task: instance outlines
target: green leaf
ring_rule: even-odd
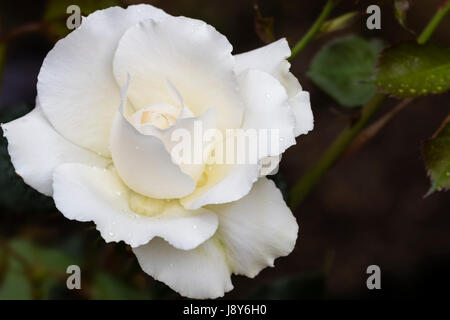
[[[333,19],[328,20],[324,22],[324,23],[321,27],[317,36],[321,36],[325,34],[341,30],[347,27],[354,22],[356,17],[357,17],[358,11],[354,11],[352,12],[346,13],[339,16]]]
[[[379,61],[374,83],[384,91],[396,97],[403,98],[442,93],[450,89],[450,49],[437,46],[433,44],[420,45],[416,43],[404,43],[387,49],[383,52]]]
[[[92,299],[99,300],[146,300],[151,299],[150,293],[143,289],[141,289],[131,286],[107,273],[98,273],[93,284],[92,291]]]
[[[424,143],[423,150],[424,158],[431,181],[432,185],[427,195],[432,194],[435,190],[450,189],[450,114],[440,128],[433,136],[433,137]]]
[[[0,194],[0,208],[4,208],[13,212],[45,212],[56,211],[52,198],[47,197],[41,194],[24,183],[23,179],[17,175],[11,162],[9,154],[7,150],[7,140],[3,136],[3,132],[0,128],[0,173],[0,188],[2,191]],[[0,123],[6,123],[22,116],[29,112],[30,109],[22,105],[5,108],[0,112]]]
[[[314,83],[343,106],[348,107],[356,107],[364,105],[376,93],[376,88],[373,84],[368,83],[375,70],[377,56],[383,47],[383,43],[378,40],[369,41],[357,36],[352,35],[337,39],[324,46],[314,58],[308,72],[308,75]]]

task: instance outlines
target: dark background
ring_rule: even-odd
[[[443,297],[450,283],[450,193],[439,192],[423,199],[430,185],[421,155],[421,143],[434,133],[449,111],[450,93],[418,99],[399,114],[372,140],[354,155],[340,162],[328,172],[318,186],[294,213],[300,225],[300,233],[294,253],[276,261],[276,267],[263,270],[255,279],[233,276],[234,290],[224,298],[376,298]],[[46,210],[47,201],[29,191],[17,200],[12,196],[11,185],[6,182],[1,187],[0,238],[7,242],[13,238],[25,238],[47,246],[68,248],[81,258],[88,280],[95,278],[95,272],[105,272],[129,285],[151,291],[154,298],[175,298],[180,297],[141,272],[132,254],[123,244],[105,244],[91,224],[69,221],[54,210]],[[361,14],[350,28],[319,38],[298,55],[292,63],[292,70],[306,90],[310,92],[315,121],[315,129],[306,136],[300,136],[297,144],[284,154],[278,178],[281,186],[292,186],[307,168],[317,160],[325,148],[348,123],[355,110],[344,109],[314,85],[305,75],[311,60],[319,49],[330,40],[346,34],[358,34],[368,38],[376,37],[392,44],[416,37],[400,27],[394,18],[391,1],[342,1],[332,16],[359,9]],[[14,108],[21,114],[34,107],[37,76],[44,57],[54,44],[46,36],[33,33],[15,38],[9,48],[0,93],[0,112]],[[253,1],[165,1],[147,1],[173,15],[182,15],[203,20],[214,26],[230,40],[236,54],[264,45],[255,32]],[[257,1],[263,16],[274,17],[276,38],[286,37],[291,46],[306,32],[320,12],[325,1]],[[0,34],[40,20],[46,9],[46,1],[2,1],[0,5]],[[441,0],[414,0],[408,15],[408,25],[419,33],[437,9]],[[382,30],[367,30],[365,9],[370,3],[382,6]],[[381,266],[381,290],[374,292],[366,288],[366,267],[372,264]],[[95,286],[89,283],[81,293],[67,293],[62,286],[52,291],[51,298],[90,298]],[[447,47],[450,43],[450,18],[446,17],[431,40]],[[396,104],[396,99],[389,99],[382,108],[380,115]]]

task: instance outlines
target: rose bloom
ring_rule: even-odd
[[[296,220],[272,181],[261,175],[261,160],[280,155],[295,142],[296,137],[313,129],[313,122],[308,93],[303,91],[298,81],[289,71],[290,50],[286,40],[282,39],[261,48],[242,54],[232,55],[232,46],[225,37],[205,22],[184,17],[174,17],[150,5],[135,5],[125,9],[114,7],[96,12],[83,19],[82,25],[56,44],[45,59],[38,77],[36,108],[25,116],[2,126],[9,144],[8,149],[16,171],[29,186],[54,199],[57,208],[69,219],[94,222],[106,242],[123,241],[132,247],[140,265],[145,272],[184,296],[192,298],[217,298],[232,289],[231,273],[254,277],[264,268],[273,265],[275,258],[288,255],[294,248],[298,231]],[[230,164],[186,163],[177,162],[170,154],[174,144],[170,136],[177,128],[193,132],[195,122],[201,122],[204,128],[214,128],[223,132],[228,129],[276,129],[279,133],[278,149],[259,155],[259,163]]]

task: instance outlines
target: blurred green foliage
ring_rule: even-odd
[[[92,294],[91,298],[98,300],[119,300],[124,299],[143,300],[147,300],[152,298],[152,297],[149,291],[130,286],[125,282],[114,276],[106,273],[98,273],[94,281],[93,285]]]
[[[66,269],[69,265],[81,263],[79,261],[67,255],[64,251],[53,248],[47,248],[35,245],[34,243],[23,239],[15,239],[6,243],[2,243],[2,255],[6,267],[2,271],[0,278],[0,299],[46,299],[51,298],[53,289],[58,286],[65,286],[66,276]]]
[[[309,68],[308,75],[316,85],[333,98],[341,105],[347,107],[358,107],[363,105],[369,101],[376,91],[376,87],[372,84],[368,83],[375,70],[376,62],[378,53],[383,49],[383,43],[379,40],[367,40],[358,36],[351,35],[336,39],[326,44],[315,56]]]

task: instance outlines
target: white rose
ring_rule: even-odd
[[[53,197],[57,207],[67,218],[82,221],[93,221],[106,242],[123,241],[132,247],[143,270],[185,296],[195,298],[217,298],[232,289],[231,273],[255,277],[265,266],[272,266],[275,258],[289,254],[294,249],[298,228],[296,221],[273,182],[260,175],[260,164],[193,164],[177,163],[171,155],[170,133],[179,128],[192,132],[194,121],[201,121],[205,128],[230,129],[277,129],[280,133],[279,148],[258,158],[277,156],[295,143],[295,137],[312,129],[313,121],[308,95],[289,71],[288,57],[291,52],[285,39],[244,54],[232,55],[232,47],[226,38],[205,22],[184,17],[173,17],[149,5],[136,5],[124,9],[116,7],[98,11],[85,18],[81,26],[56,44],[45,59],[38,78],[36,108],[25,116],[2,126],[9,143],[8,149],[16,171],[26,183],[42,193]]]

